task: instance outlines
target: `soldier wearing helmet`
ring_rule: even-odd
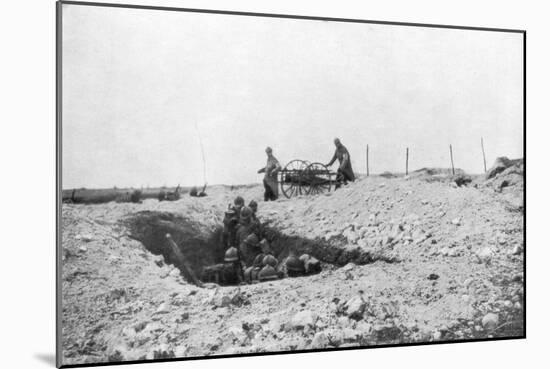
[[[240,244],[240,250],[242,257],[242,262],[247,266],[252,266],[253,262],[257,255],[262,253],[257,235],[253,233],[251,233],[245,237],[243,241]]]
[[[245,282],[249,283],[253,283],[257,281],[258,281],[258,275],[263,266],[262,262],[264,257],[264,253],[259,253],[255,258],[253,262],[253,265],[247,268],[244,273],[245,277]]]
[[[239,216],[239,220],[240,224],[248,224],[251,220],[253,213],[252,209],[250,207],[244,206],[243,206],[240,211]]]
[[[262,263],[265,267],[265,265],[269,265],[275,269],[278,263],[277,259],[272,255],[270,254],[266,254],[268,255],[265,255],[262,261]]]
[[[301,276],[305,274],[305,269],[303,261],[301,260],[293,254],[291,254],[285,261],[286,268],[287,274],[290,277],[294,277]]]
[[[240,210],[245,206],[243,197],[239,196],[237,196],[234,200],[234,207],[237,212],[238,216],[240,214]]]
[[[239,216],[239,221],[238,223],[239,227],[250,227],[252,223],[252,220],[253,212],[251,208],[244,206],[241,210]]]
[[[243,273],[238,249],[234,247],[230,247],[225,253],[224,258],[224,266],[222,275],[222,279],[225,285],[226,284],[232,285],[241,283],[243,280]]]
[[[236,241],[236,237],[237,227],[239,223],[241,211],[244,205],[244,200],[241,196],[237,196],[234,200],[233,206],[229,205],[224,215],[223,225],[224,225],[222,236],[222,243],[225,249],[237,245]]]
[[[248,206],[252,211],[252,215],[253,219],[257,219],[257,216],[258,204],[255,200],[251,200]]]
[[[253,233],[258,237],[260,236],[258,228],[256,223],[252,221],[252,216],[253,212],[250,208],[245,206],[241,210],[239,219],[238,224],[236,228],[236,239],[235,241],[236,245],[241,245],[245,238],[249,235]]]
[[[230,247],[225,253],[224,258],[224,262],[227,263],[233,263],[238,261],[239,259],[238,250],[234,247]]]
[[[257,216],[258,204],[255,200],[251,200],[248,206],[252,211],[252,214],[251,221],[254,225],[254,231],[261,239],[263,236],[263,228],[261,223]]]
[[[277,280],[279,278],[277,273],[275,269],[270,265],[265,265],[260,271],[258,274],[258,279],[259,277],[260,282]]]
[[[291,277],[295,277],[305,275],[305,270],[303,261],[299,259],[294,251],[290,251],[289,255],[286,257],[280,265],[279,268],[280,273],[286,276]]]
[[[238,221],[236,217],[236,212],[232,207],[228,206],[228,207],[224,214],[223,224],[222,239],[222,243],[225,250],[233,245],[232,239],[234,239],[234,230],[236,226]]]
[[[239,223],[236,230],[236,244],[238,245],[241,252],[247,254],[244,258],[246,261],[246,265],[250,265],[251,260],[248,258],[254,256],[258,253],[261,252],[261,248],[258,244],[259,240],[261,236],[259,227],[257,222],[254,222],[252,217],[253,211],[248,207],[243,207],[241,211]],[[255,242],[251,243],[252,239],[253,238],[249,238],[249,242],[245,245],[245,239],[253,234]],[[254,255],[252,256],[249,254],[254,250]]]

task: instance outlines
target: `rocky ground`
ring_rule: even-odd
[[[196,223],[198,231],[208,235],[219,228],[224,210],[236,195],[242,195],[246,201],[263,198],[260,185],[237,188],[213,187],[205,198],[184,197],[176,202],[160,202],[150,199],[140,204],[118,203],[91,205],[62,204],[62,324],[63,364],[296,350],[481,338],[523,335],[524,281],[523,174],[522,170],[504,170],[489,179],[479,177],[461,188],[447,175],[417,172],[407,177],[367,177],[329,194],[312,197],[306,196],[267,203],[260,202],[259,217],[284,240],[293,240],[295,249],[309,252],[323,261],[323,271],[316,275],[241,286],[199,288],[187,282],[180,272],[160,253],[136,239],[129,222],[142,214],[169,214]]]

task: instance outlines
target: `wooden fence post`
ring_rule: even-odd
[[[366,175],[369,176],[369,146],[367,143],[366,150]]]
[[[408,167],[409,153],[409,149],[407,146],[406,151],[406,175],[408,175]]]
[[[485,151],[484,150],[483,138],[481,136],[481,147],[483,156],[484,172],[487,172],[486,163]]]
[[[450,155],[452,170],[452,174],[455,175],[454,163],[453,158],[452,145],[448,145],[450,146]]]

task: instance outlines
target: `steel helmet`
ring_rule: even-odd
[[[263,260],[265,255],[263,253],[259,253],[255,258],[253,262],[253,266],[256,267],[262,267],[263,263]]]
[[[290,255],[286,260],[285,264],[288,271],[297,272],[304,272],[305,270],[303,261],[299,259],[294,255]]]
[[[239,196],[237,196],[234,200],[234,205],[239,206],[244,206],[244,201],[243,197]]]
[[[253,233],[251,234],[250,234],[244,239],[244,243],[248,245],[255,246],[257,245],[259,241],[257,235]]]
[[[252,215],[252,211],[248,206],[247,208],[246,206],[242,208],[240,214],[241,219],[249,219]]]
[[[299,258],[300,261],[305,264],[307,261],[311,259],[310,255],[306,254],[302,254]]]
[[[238,255],[238,251],[235,247],[231,247],[225,252],[224,261],[227,262],[235,262],[239,260]]]
[[[276,271],[273,267],[269,265],[265,265],[261,270],[258,275],[259,280],[262,281],[269,281],[278,279],[278,276]]]
[[[276,258],[272,255],[269,254],[264,257],[262,262],[264,266],[270,266],[274,268],[276,267],[278,262]]]
[[[244,281],[248,283],[251,283],[252,281],[252,275],[253,267],[250,267],[246,268],[243,274],[244,274]]]

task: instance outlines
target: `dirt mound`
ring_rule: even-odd
[[[183,197],[173,203],[147,199],[140,204],[114,202],[96,205],[63,204],[62,228],[63,364],[167,357],[190,357],[381,344],[523,335],[523,213],[510,205],[514,199],[522,200],[522,186],[506,186],[501,193],[484,186],[457,186],[451,181],[435,181],[369,176],[327,194],[262,202],[262,185],[238,188],[212,187],[205,198]],[[167,252],[165,234],[169,232],[195,269],[222,258],[216,239],[223,212],[236,195],[259,202],[258,216],[267,228],[272,247],[281,259],[291,250],[309,253],[325,263],[320,274],[235,287],[197,288],[184,280]],[[513,174],[506,169],[490,180]],[[423,175],[435,177],[438,171],[427,170]]]
[[[484,184],[493,188],[497,191],[501,192],[508,187],[520,187],[517,192],[523,192],[524,178],[524,159],[519,159],[511,160],[505,157],[500,157],[496,159],[494,166],[486,173],[486,180]]]
[[[452,182],[456,178],[464,177],[466,174],[462,169],[456,168],[453,173],[452,169],[448,168],[421,168],[410,173],[408,179],[421,180],[428,182]]]
[[[495,177],[499,174],[503,172],[507,169],[512,167],[519,171],[523,171],[524,162],[523,158],[511,160],[506,157],[498,157],[492,167],[487,171],[486,175],[486,179],[490,179]]]
[[[332,240],[350,253],[356,252],[373,256],[370,260],[405,260],[415,253],[424,254],[440,251],[441,245],[454,242],[462,243],[465,235],[473,229],[488,234],[494,233],[486,220],[493,207],[487,207],[487,196],[474,187],[458,187],[450,182],[431,182],[371,177],[359,180],[335,192],[315,197],[303,197],[290,201],[281,201],[270,204],[270,209],[260,214],[274,227],[283,231],[286,235],[312,239]],[[358,262],[352,258],[347,261]]]

